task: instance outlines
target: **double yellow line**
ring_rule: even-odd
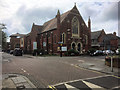
[[[48,89],[49,88],[53,90],[58,90],[53,86],[48,85]]]

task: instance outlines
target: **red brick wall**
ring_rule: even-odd
[[[70,13],[60,25],[60,28],[58,28],[55,30],[49,31],[51,34],[49,38],[48,37],[48,52],[51,53],[52,53],[52,49],[53,49],[53,53],[57,53],[58,52],[57,49],[58,45],[59,47],[58,42],[60,42],[60,35],[64,32],[66,35],[66,44],[65,42],[64,46],[67,46],[68,50],[71,49],[71,44],[73,41],[77,43],[80,42],[82,43],[83,49],[85,49],[87,51],[91,45],[89,42],[91,42],[90,34],[89,30],[83,20],[80,15],[76,14]],[[71,25],[72,27],[71,23],[74,16],[76,16],[78,18],[79,22],[80,29],[79,33],[80,32],[79,36],[81,37],[79,38],[72,38],[72,34]],[[43,40],[43,34],[40,34],[38,41],[39,45],[38,47],[41,47],[42,50],[42,48],[46,50],[47,50],[47,46],[47,45],[46,46],[46,47],[43,47],[43,42],[46,42],[46,45],[47,43],[46,41],[47,39],[47,34],[46,35],[46,36]],[[84,42],[85,36],[83,35],[87,35],[88,37],[88,42],[87,44]],[[54,37],[56,34],[56,42],[58,43],[54,43],[55,39]],[[82,23],[84,23],[84,26],[82,26]],[[49,32],[44,32],[44,33],[48,33]],[[53,40],[52,42],[52,38],[53,36]],[[77,10],[76,13],[78,13]],[[69,23],[68,21],[69,19]],[[53,45],[52,43],[53,41]]]
[[[15,46],[16,44],[20,44],[20,38],[12,37],[10,38],[10,42],[11,48],[9,49],[14,50],[15,48]]]

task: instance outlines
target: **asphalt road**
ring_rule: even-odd
[[[23,74],[31,78],[32,81],[33,79],[33,82],[37,82],[36,84],[40,87],[47,87],[49,85],[53,85],[59,83],[73,80],[89,78],[101,76],[104,76],[105,74],[100,73],[89,70],[84,69],[76,66],[74,65],[81,62],[80,60],[84,59],[87,60],[94,59],[96,60],[98,58],[92,57],[61,57],[41,57],[23,56],[14,56],[4,53],[3,54],[2,72],[3,73],[16,73]],[[104,57],[100,57],[101,61],[103,58]]]

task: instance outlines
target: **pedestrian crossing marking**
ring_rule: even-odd
[[[76,90],[80,90],[85,88],[86,89],[90,89],[94,90],[98,89],[103,90],[110,89],[114,89],[114,88],[119,86],[120,88],[120,84],[115,83],[118,81],[120,81],[120,78],[118,77],[116,77],[112,75],[106,75],[106,76],[92,77],[94,78],[81,79],[70,81],[65,82],[57,84],[51,86],[53,90],[60,90],[58,89],[62,88],[66,90],[72,89],[71,88]],[[114,81],[111,81],[112,80]]]
[[[87,86],[93,89],[96,88],[100,89],[105,90],[104,88],[94,84],[86,81],[83,81]]]
[[[68,90],[72,88],[72,89],[76,90],[80,90],[70,85],[66,84],[64,84]]]

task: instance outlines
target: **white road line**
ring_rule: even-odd
[[[66,84],[64,84],[68,90],[74,89],[75,90],[80,90],[70,85]]]
[[[22,68],[20,69],[24,72],[25,72],[27,71]]]
[[[83,81],[83,83],[84,83],[89,87],[93,89],[91,90],[95,90],[94,89],[96,90],[97,87],[98,89],[107,90],[105,89],[104,88],[94,84],[86,81]]]
[[[69,81],[64,82],[53,85],[50,86],[55,86],[60,85],[66,83],[70,83],[78,81],[86,80],[90,79],[94,79],[102,77],[106,77],[111,76],[113,75],[101,75],[103,76],[92,77],[90,78],[80,79]]]

